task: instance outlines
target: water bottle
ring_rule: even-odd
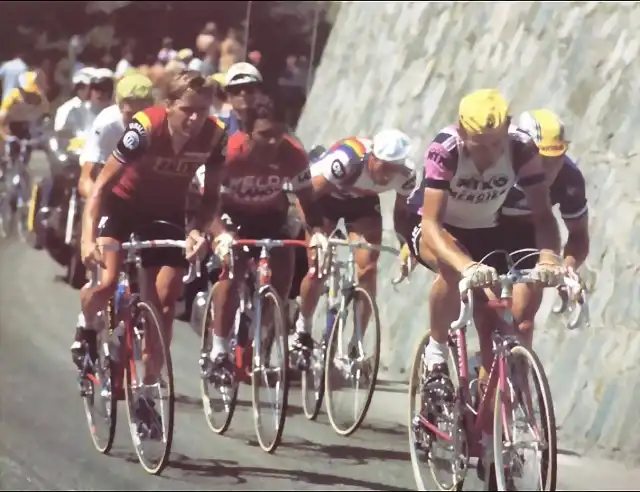
[[[328,343],[329,338],[334,325],[335,319],[337,315],[337,311],[334,307],[328,311],[327,316],[327,322],[323,336],[324,343]]]

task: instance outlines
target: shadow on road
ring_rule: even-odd
[[[353,464],[362,465],[366,464],[370,461],[405,461],[409,460],[409,455],[408,451],[403,451],[384,449],[377,449],[370,446],[371,445],[360,446],[356,444],[320,444],[309,441],[305,439],[299,439],[293,440],[289,438],[286,443],[286,448],[318,454],[324,455],[328,458],[335,460],[350,460]]]
[[[214,477],[228,477],[234,480],[238,486],[252,479],[277,479],[286,480],[330,487],[335,486],[364,488],[376,490],[404,491],[406,489],[385,484],[328,474],[296,470],[287,470],[264,467],[238,466],[237,462],[222,460],[202,460],[194,459],[184,455],[176,455],[177,459],[172,459],[169,466],[174,469],[201,476]]]
[[[196,398],[185,394],[176,394],[175,400],[176,404],[201,409],[203,408],[201,397]],[[287,410],[287,417],[303,414],[304,413],[301,407],[289,404]],[[237,405],[238,408],[252,408],[252,401],[238,400]],[[262,403],[261,408],[267,409],[271,407],[266,403]]]

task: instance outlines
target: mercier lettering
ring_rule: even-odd
[[[462,176],[456,180],[455,184],[452,188],[452,198],[456,200],[466,201],[472,203],[482,203],[496,199],[508,191],[511,185],[509,177],[505,175],[495,175],[484,178],[479,176]]]

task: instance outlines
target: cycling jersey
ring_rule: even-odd
[[[69,116],[73,109],[81,107],[84,101],[77,96],[75,96],[68,100],[59,107],[56,112],[54,120],[54,131],[58,132],[63,130],[67,124]]]
[[[509,148],[492,167],[480,173],[466,151],[456,127],[450,126],[439,132],[425,152],[424,174],[421,184],[413,191],[408,201],[410,210],[421,215],[425,188],[430,188],[450,190],[443,223],[464,229],[491,228],[497,225],[498,213],[508,193],[517,180],[520,186],[528,186],[542,182],[545,176],[527,164],[539,151],[529,135],[514,126],[508,128]]]
[[[565,155],[563,164],[555,180],[550,187],[550,197],[552,205],[559,205],[560,212],[563,219],[574,220],[583,217],[588,211],[584,177],[578,167],[569,157]],[[527,216],[531,214],[526,198],[520,186],[516,185],[509,191],[501,212],[504,216]]]
[[[223,203],[228,206],[244,208],[251,210],[259,209],[262,213],[274,207],[288,209],[288,201],[283,190],[284,183],[291,183],[293,191],[311,185],[311,176],[305,151],[290,137],[285,135],[283,140],[278,147],[277,154],[272,162],[266,162],[260,154],[250,150],[246,133],[238,132],[229,138],[226,163],[226,173],[222,191]]]
[[[35,123],[49,111],[49,104],[46,98],[40,93],[40,102],[37,104],[29,104],[24,99],[21,91],[15,87],[2,102],[0,106],[0,115],[5,117],[6,123],[27,123],[31,124]]]
[[[330,182],[336,186],[337,190],[331,193],[332,197],[343,200],[369,196],[376,196],[384,192],[393,190],[402,195],[409,195],[416,185],[416,173],[406,169],[402,173],[398,173],[387,185],[380,185],[374,182],[369,173],[367,164],[372,148],[372,140],[367,138],[351,137],[337,142],[326,152],[311,164],[311,177],[323,176]]]
[[[124,170],[112,189],[111,194],[129,202],[134,210],[154,216],[170,215],[184,210],[187,191],[197,168],[204,163],[207,168],[221,166],[225,158],[227,138],[224,124],[215,118],[208,117],[199,134],[192,137],[177,156],[173,150],[172,141],[168,128],[166,106],[158,105],[146,109],[136,114],[117,144],[112,156],[123,164]]]
[[[94,122],[81,155],[80,156],[80,165],[89,162],[96,164],[104,164],[116,147],[124,132],[125,128],[119,105],[115,104],[100,112]]]

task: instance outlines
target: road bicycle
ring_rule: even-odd
[[[380,355],[380,321],[376,302],[366,290],[358,284],[356,272],[355,253],[357,249],[367,249],[399,255],[399,250],[392,247],[360,241],[355,242],[337,238],[338,233],[345,235],[337,226],[328,238],[327,266],[324,270],[326,302],[326,320],[322,337],[314,342],[314,349],[308,368],[302,372],[301,383],[304,415],[310,420],[316,419],[326,394],[326,406],[329,420],[335,432],[343,436],[349,436],[357,430],[366,416],[376,386]],[[347,260],[338,260],[338,247],[348,247]],[[373,326],[363,327],[361,321],[363,312],[370,313],[369,320]],[[354,314],[353,327],[349,332],[347,319],[350,314]],[[341,401],[347,402],[348,411],[342,411]],[[351,398],[345,396],[349,389],[356,390]]]
[[[469,368],[466,336],[468,327],[473,325],[474,295],[466,281],[459,282],[461,309],[459,318],[451,324],[448,343],[450,350],[449,368],[451,376],[428,380],[425,350],[430,337],[428,332],[420,342],[414,356],[409,386],[409,446],[414,476],[418,490],[428,490],[421,468],[426,463],[433,479],[440,490],[461,490],[469,468],[470,458],[478,458],[478,476],[485,481],[485,490],[555,490],[557,474],[557,441],[554,408],[549,384],[543,366],[534,351],[523,346],[517,334],[511,309],[513,287],[517,284],[537,282],[536,270],[518,270],[509,256],[509,272],[499,276],[500,295],[498,299],[488,301],[487,307],[495,313],[495,323],[492,327],[493,357],[488,381],[480,380],[478,374],[472,379]],[[525,476],[526,468],[537,458],[540,464],[539,470],[532,473],[537,482],[531,486],[513,485]],[[484,430],[493,427],[493,443],[480,441]],[[532,415],[534,402],[538,407],[541,420],[538,424]],[[528,439],[518,438],[516,434],[522,431],[530,434]],[[498,253],[508,254],[503,251],[495,251],[485,257]],[[532,251],[527,249],[512,254]]]
[[[102,246],[103,251],[127,251],[116,293],[109,301],[107,308],[101,315],[105,328],[99,331],[95,355],[90,353],[91,348],[85,343],[85,354],[80,366],[78,381],[89,429],[94,445],[99,452],[106,454],[110,451],[115,437],[118,401],[126,400],[128,424],[133,444],[141,466],[150,474],[160,474],[168,462],[173,438],[175,395],[171,354],[158,310],[154,305],[142,300],[140,290],[141,250],[157,248],[185,248],[185,240],[156,240],[140,241],[136,234],[132,234],[128,243]],[[194,280],[200,271],[198,259],[183,279],[186,284]],[[98,268],[91,277],[95,286],[100,273]],[[154,375],[150,377],[146,374],[147,368]]]
[[[11,136],[5,141],[4,150],[4,161],[0,166],[1,175],[0,180],[0,237],[5,238],[9,237],[14,227],[21,241],[26,241],[29,221],[29,204],[31,200],[31,174],[28,167],[31,150],[40,144],[41,139],[21,139]],[[14,144],[18,146],[20,151],[12,158],[12,148]]]
[[[236,314],[235,326],[230,341],[230,349],[235,358],[235,372],[213,368],[210,356],[212,345],[213,296],[216,286],[211,289],[204,312],[200,353],[201,391],[204,412],[209,428],[217,434],[223,434],[229,428],[237,402],[239,384],[249,377],[251,381],[254,424],[258,443],[265,452],[273,453],[281,442],[288,404],[289,380],[288,327],[284,313],[284,302],[271,284],[270,250],[277,247],[307,247],[306,241],[265,239],[253,240],[234,240],[233,248],[243,248],[247,254],[250,248],[260,248],[259,260],[250,259],[242,282],[238,282],[240,304]],[[226,275],[233,279],[235,255],[231,254],[228,268],[223,270],[222,276]],[[267,404],[260,401],[263,389],[267,396]],[[273,422],[273,429],[267,430],[268,422]],[[266,408],[270,409],[269,415],[265,415]]]

